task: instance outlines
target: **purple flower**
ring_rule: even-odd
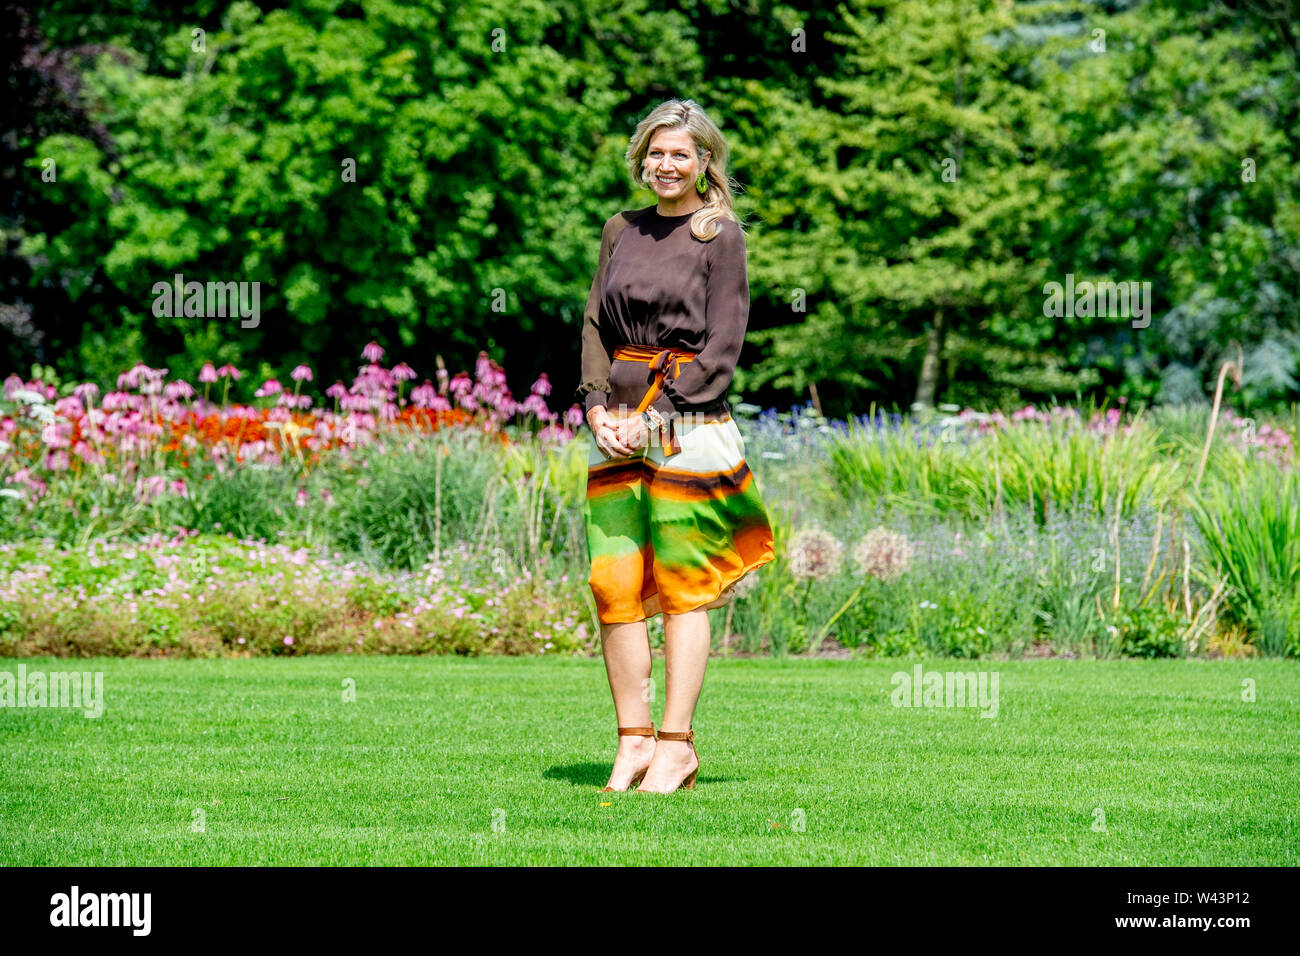
[[[504,410],[513,415],[516,411],[528,412],[543,418],[549,411],[545,402],[539,394],[533,393],[523,403],[519,403],[513,408],[506,408],[510,400],[503,400],[501,404]]]
[[[411,393],[411,401],[416,407],[425,408],[429,408],[437,393],[430,382],[427,378],[423,384],[413,389]]]
[[[378,362],[384,354],[384,349],[372,340],[362,351],[362,357],[371,362]]]
[[[199,381],[202,383],[211,383],[217,381],[217,373],[211,362],[204,364],[199,374]]]
[[[117,379],[117,386],[119,390],[130,388],[138,388],[142,375],[150,370],[145,364],[137,363],[133,368],[126,372],[119,375]]]
[[[193,387],[183,380],[177,380],[167,384],[164,388],[163,393],[165,397],[172,399],[179,399],[188,398],[194,395],[194,391]]]
[[[473,383],[468,374],[464,372],[460,372],[451,378],[448,388],[452,394],[459,397],[462,393],[470,391],[473,387]]]
[[[81,417],[85,412],[80,399],[75,396],[67,396],[58,400],[55,404],[54,409],[57,415],[67,419],[73,419]]]
[[[70,465],[70,457],[67,451],[61,449],[59,450],[50,452],[46,455],[45,466],[49,471],[67,471]]]
[[[313,374],[310,368],[304,364],[300,364],[291,371],[290,376],[292,381],[313,381]]]

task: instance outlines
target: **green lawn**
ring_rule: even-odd
[[[68,709],[0,708],[0,862],[7,865],[448,864],[853,864],[1300,865],[1300,668],[1280,661],[1154,662],[922,662],[926,670],[998,671],[998,717],[982,719],[975,708],[895,708],[891,675],[915,661],[712,660],[695,726],[702,767],[696,791],[669,795],[601,794],[616,743],[612,705],[599,659],[316,657],[244,660],[24,659],[28,671],[102,670],[106,708],[97,720]],[[655,721],[662,715],[663,661],[657,658]],[[1253,678],[1257,700],[1242,701],[1242,683]],[[356,702],[341,700],[347,678],[355,680]]]

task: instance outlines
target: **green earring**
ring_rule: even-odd
[[[704,172],[702,170],[696,182],[696,189],[699,194],[704,195],[707,189],[707,180]]]

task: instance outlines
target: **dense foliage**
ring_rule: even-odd
[[[138,361],[193,378],[206,360],[271,371],[309,361],[327,381],[345,375],[359,347],[373,337],[400,344],[422,376],[432,374],[435,353],[465,368],[484,342],[491,357],[530,381],[544,368],[575,370],[559,390],[577,385],[577,323],[594,267],[600,224],[612,211],[651,203],[629,185],[621,158],[634,123],[664,97],[692,97],[710,110],[730,139],[740,212],[750,226],[751,336],[735,389],[771,405],[813,395],[827,414],[844,415],[872,401],[905,408],[914,400],[1004,407],[1078,394],[1171,402],[1203,402],[1223,357],[1244,349],[1241,408],[1247,414],[1297,400],[1300,350],[1300,63],[1296,0],[1205,4],[1173,0],[1049,3],[937,0],[761,5],[744,13],[716,0],[656,5],[482,0],[466,3],[312,0],[151,4],[47,0],[6,4],[3,255],[0,259],[0,358],[17,370],[38,362],[64,377],[109,382]],[[260,321],[155,313],[154,283],[185,280],[261,283]],[[1149,326],[1114,315],[1046,314],[1044,285],[1067,280],[1151,284]]]

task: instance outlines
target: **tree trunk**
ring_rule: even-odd
[[[928,333],[926,351],[921,368],[916,395],[915,404],[927,409],[932,408],[935,402],[937,383],[947,330],[943,308],[935,311],[934,321]]]

